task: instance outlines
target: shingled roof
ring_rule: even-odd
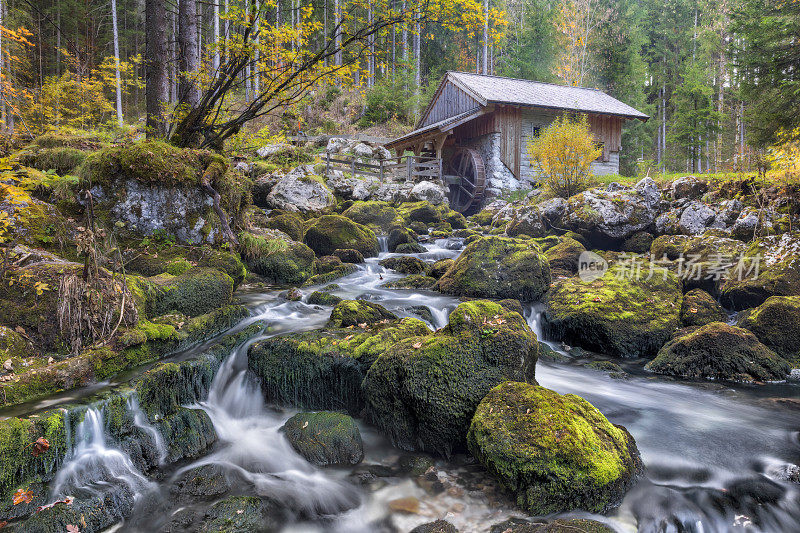
[[[649,116],[597,89],[562,85],[487,75],[450,71],[446,77],[471,94],[484,106],[491,103],[568,110],[591,113],[607,114],[646,120]]]

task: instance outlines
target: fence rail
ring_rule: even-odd
[[[331,170],[337,170],[350,173],[354,177],[358,175],[376,177],[383,181],[387,178],[403,178],[413,181],[420,179],[442,179],[442,160],[436,157],[407,155],[378,161],[378,164],[361,162],[355,158],[337,157],[326,152],[326,174],[330,174]]]

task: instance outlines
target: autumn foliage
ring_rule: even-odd
[[[555,195],[567,198],[588,188],[591,174],[590,165],[602,153],[590,131],[586,117],[572,118],[563,115],[557,119],[529,144],[528,151],[533,166],[548,188]]]

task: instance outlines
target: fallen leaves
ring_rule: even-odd
[[[75,525],[70,524],[66,526],[66,529],[67,533],[80,533],[80,529]]]
[[[57,505],[70,505],[73,503],[74,499],[71,495],[61,500],[58,500],[46,505],[37,508],[37,513],[47,509],[51,508]]]
[[[23,503],[28,504],[33,500],[34,496],[33,491],[20,488],[14,493],[13,498],[13,505],[18,505]]]
[[[31,452],[33,457],[37,457],[42,454],[46,452],[50,447],[50,445],[47,439],[43,437],[40,437],[33,443]]]

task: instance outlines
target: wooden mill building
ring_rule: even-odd
[[[527,143],[562,113],[579,113],[587,115],[591,131],[602,148],[602,154],[591,166],[596,175],[618,173],[623,121],[634,119],[647,120],[648,116],[597,89],[568,86],[461,72],[447,72],[413,131],[385,145],[400,155],[409,149],[418,156],[441,160],[442,176],[450,184],[452,207],[462,210],[469,208],[466,204],[469,197],[474,199],[470,204],[478,203],[486,190],[515,189],[520,182],[535,179],[535,171],[529,162]]]

